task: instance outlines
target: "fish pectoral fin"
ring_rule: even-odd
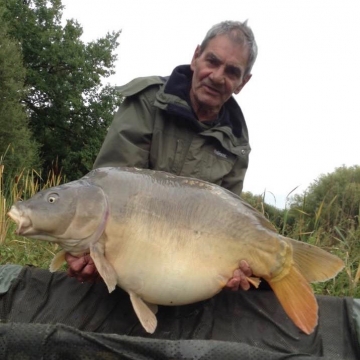
[[[109,293],[111,293],[115,288],[117,284],[117,278],[115,270],[105,257],[104,254],[104,247],[101,243],[97,243],[90,246],[90,255],[94,262],[97,270],[107,286]]]
[[[306,334],[311,334],[314,330],[318,322],[318,305],[311,287],[307,281],[297,269],[295,266],[291,266],[289,273],[279,280],[275,281],[268,279],[269,284],[280,302],[286,313],[295,324],[298,327]]]
[[[150,308],[148,303],[147,305],[138,295],[131,291],[129,291],[130,299],[133,306],[135,312],[140,322],[144,328],[147,332],[153,334],[157,326],[157,320],[153,310],[157,311],[157,305],[153,305],[156,307],[155,309],[152,305]]]
[[[50,272],[54,272],[57,270],[64,264],[65,260],[65,254],[66,254],[65,250],[61,250],[60,252],[56,253],[50,264],[49,268]]]
[[[250,284],[251,284],[256,288],[258,288],[261,282],[261,279],[257,277],[246,277],[246,278]]]

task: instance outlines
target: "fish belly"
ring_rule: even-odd
[[[231,277],[233,272],[238,266],[238,261],[232,257],[228,258],[219,255],[218,249],[210,247],[203,249],[201,238],[196,241],[186,241],[182,244],[170,236],[163,240],[158,237],[146,236],[136,236],[127,234],[127,236],[110,238],[106,245],[105,256],[116,272],[119,286],[128,292],[132,291],[148,302],[161,305],[183,305],[207,299],[218,293],[226,284]]]
[[[118,285],[127,291],[131,290],[148,302],[160,305],[183,305],[207,299],[218,293],[226,283],[226,278],[219,274],[200,274],[196,275],[183,273],[180,274],[176,271],[161,271],[161,269],[155,269],[141,275],[142,269],[136,272],[140,275],[126,274],[117,271],[118,276]]]

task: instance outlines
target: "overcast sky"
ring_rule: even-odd
[[[360,0],[354,0],[191,0],[62,0],[64,7],[63,19],[75,19],[83,26],[85,42],[100,38],[110,31],[122,30],[115,75],[109,79],[110,84],[121,85],[136,77],[152,75],[169,75],[175,66],[190,62],[194,51],[212,25],[224,20],[247,20],[254,32],[259,48],[258,58],[253,68],[253,77],[236,98],[244,113],[249,130],[251,147],[250,164],[245,181],[244,191],[250,191],[255,194],[267,193],[266,200],[274,204],[273,193],[276,199],[276,206],[283,207],[287,194],[297,187],[296,193],[302,193],[319,175],[335,171],[335,167],[360,165]]]

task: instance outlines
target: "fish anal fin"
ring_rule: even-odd
[[[149,307],[148,304],[143,301],[138,295],[131,291],[129,291],[130,299],[135,312],[140,322],[146,331],[151,334],[155,332],[157,325],[157,320],[153,310],[157,310],[157,305],[156,307],[152,307],[154,306]]]
[[[307,281],[296,268],[295,266],[291,266],[287,275],[276,281],[271,281],[271,279],[267,279],[276,296],[280,302],[286,313],[296,326],[302,330],[305,334],[311,334],[314,330],[318,322],[318,305],[311,287]]]
[[[93,260],[97,270],[107,286],[109,293],[111,293],[115,288],[117,284],[117,276],[115,270],[105,257],[104,254],[104,247],[100,242],[90,246],[90,255]]]
[[[50,272],[54,272],[57,270],[64,264],[65,260],[65,250],[61,250],[60,252],[56,253],[50,264],[49,268]]]
[[[328,280],[336,276],[344,267],[344,262],[338,257],[320,248],[307,243],[290,239],[293,249],[293,258],[297,267],[308,282],[320,282]]]
[[[261,282],[261,279],[257,277],[246,277],[246,278],[250,284],[251,284],[256,288],[258,288]]]

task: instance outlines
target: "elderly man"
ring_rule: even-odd
[[[232,96],[239,93],[251,77],[251,70],[257,55],[257,46],[252,32],[245,22],[226,21],[213,26],[207,33],[201,45],[197,46],[190,65],[183,65],[175,68],[169,77],[154,76],[136,79],[118,89],[125,98],[116,115],[96,160],[93,168],[109,166],[124,166],[154,169],[204,180],[217,184],[239,195],[242,190],[244,178],[248,165],[250,149],[246,124],[241,109]],[[78,258],[68,254],[69,274],[83,281],[93,278],[95,270],[94,264],[88,255]],[[246,262],[242,262],[227,286],[235,290],[239,288],[248,289],[249,285],[246,277],[252,273]]]

